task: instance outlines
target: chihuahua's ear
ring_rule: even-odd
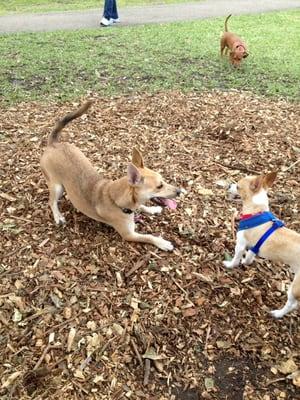
[[[264,187],[268,188],[272,187],[277,176],[277,172],[275,171],[270,173],[269,173],[265,175],[263,181]]]
[[[129,163],[127,169],[127,173],[128,181],[130,185],[137,185],[143,182],[143,178],[140,172],[136,166],[131,163]]]
[[[139,168],[144,168],[144,163],[143,158],[140,152],[135,147],[132,152],[132,164]]]
[[[255,193],[260,191],[261,187],[262,189],[264,179],[264,175],[263,175],[255,177],[252,181],[251,180],[250,187],[251,191]]]

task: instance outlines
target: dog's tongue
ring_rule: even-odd
[[[166,207],[167,207],[173,210],[176,209],[177,205],[177,202],[175,200],[171,199],[164,199],[164,201],[163,201]]]
[[[155,202],[156,202],[173,210],[176,209],[177,205],[177,203],[176,201],[172,199],[160,198],[154,198]]]

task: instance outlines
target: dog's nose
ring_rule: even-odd
[[[182,190],[180,189],[176,189],[176,196],[179,196],[182,192]]]

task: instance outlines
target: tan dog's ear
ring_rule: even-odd
[[[136,166],[131,163],[129,163],[127,169],[127,173],[128,181],[130,185],[137,185],[143,182],[143,178],[140,172]]]
[[[260,175],[262,176],[258,176],[251,181],[250,186],[250,190],[255,193],[259,191],[262,188],[264,179],[264,175]]]
[[[132,164],[139,168],[144,168],[144,163],[143,158],[140,152],[135,147],[132,152]]]
[[[269,173],[265,175],[263,179],[263,183],[265,188],[269,188],[272,187],[275,180],[277,176],[277,172],[275,171],[270,173]]]

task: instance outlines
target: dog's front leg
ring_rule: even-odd
[[[141,211],[149,214],[158,214],[162,212],[162,207],[160,206],[149,206],[141,205],[139,208]]]
[[[132,241],[145,243],[149,243],[154,245],[160,249],[166,251],[171,251],[175,248],[174,247],[172,243],[166,240],[161,237],[157,237],[149,234],[140,234],[136,232],[133,232],[129,234],[123,238],[128,241]]]
[[[233,259],[230,261],[223,261],[223,265],[227,268],[233,268],[238,266],[246,249],[246,240],[245,240],[243,231],[239,231],[237,234],[237,240],[235,248],[235,253]]]
[[[171,242],[166,240],[161,237],[157,237],[149,234],[142,234],[135,232],[135,226],[133,216],[123,220],[124,222],[112,225],[121,236],[124,240],[137,242],[148,243],[154,245],[162,250],[167,251],[173,251],[174,247]]]

